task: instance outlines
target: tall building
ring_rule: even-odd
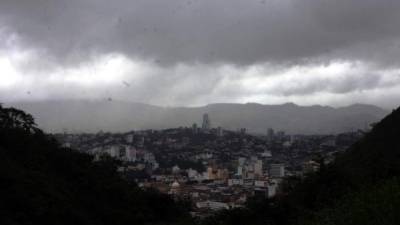
[[[271,164],[270,166],[269,175],[270,177],[275,178],[281,178],[285,176],[285,169],[284,164]]]
[[[237,175],[239,176],[243,176],[243,169],[244,171],[243,166],[239,165],[241,166],[238,166],[237,171]]]
[[[127,146],[126,156],[127,160],[132,162],[136,161],[136,148],[129,146],[128,148]]]
[[[209,130],[211,128],[211,124],[209,116],[206,112],[204,115],[203,113],[203,118],[202,129],[205,130]]]
[[[283,131],[278,131],[276,135],[279,139],[283,139],[285,136],[285,132]]]
[[[192,131],[193,133],[197,133],[198,130],[197,125],[195,122],[192,126]]]
[[[263,165],[262,160],[257,159],[256,161],[255,159],[254,166],[254,174],[257,176],[262,176],[263,174]]]
[[[274,134],[274,130],[271,128],[269,128],[267,132],[267,136],[269,140],[273,140],[275,135]]]
[[[214,170],[216,169],[210,166],[207,168],[207,179],[209,180],[213,180],[217,178],[217,170]]]
[[[125,136],[125,140],[128,144],[132,144],[133,142],[133,136],[134,138],[133,134],[129,134]]]
[[[254,156],[249,159],[247,159],[243,157],[239,157],[238,160],[238,164],[237,171],[236,175],[243,177],[241,178],[251,179],[258,178],[263,176],[263,161],[258,159],[258,158]]]
[[[223,135],[223,130],[220,126],[219,128],[218,126],[217,131],[216,133],[218,137],[222,137]]]

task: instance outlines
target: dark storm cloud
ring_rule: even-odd
[[[377,104],[387,107],[397,106],[400,95],[400,0],[114,0],[0,0],[0,101],[34,100],[71,98],[82,99],[117,99],[150,103],[161,105],[200,105],[212,102],[244,102],[279,103],[291,101],[301,104],[333,104],[340,105],[358,102]]]
[[[196,62],[204,63],[217,62],[242,65],[253,64],[266,61],[276,63],[290,64],[309,63],[320,60],[328,61],[337,59],[370,61],[379,64],[398,64],[393,58],[400,56],[399,40],[400,28],[400,0],[273,0],[140,0],[120,0],[116,1],[96,0],[1,0],[0,13],[1,25],[21,37],[20,42],[27,47],[40,48],[42,54],[64,63],[77,63],[103,53],[118,52],[133,58],[150,59],[161,65]],[[390,56],[385,55],[389,50]]]

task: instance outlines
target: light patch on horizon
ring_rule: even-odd
[[[112,54],[100,57],[92,62],[85,64],[81,65],[76,68],[65,68],[59,69],[51,74],[48,81],[53,84],[58,85],[63,83],[68,84],[74,84],[83,88],[90,87],[94,87],[114,85],[118,83],[119,84],[124,80],[127,73],[130,73],[131,77],[139,77],[142,71],[140,71],[142,67],[138,64],[129,60],[125,57],[121,55],[115,54]]]
[[[1,101],[19,101],[61,99],[86,99],[99,100],[109,98],[137,102],[143,102],[166,106],[197,106],[215,102],[231,102],[238,103],[255,102],[267,104],[277,104],[289,102],[306,105],[319,104],[340,106],[350,104],[355,100],[365,103],[375,104],[385,107],[391,107],[389,102],[373,96],[387,96],[382,93],[391,93],[392,97],[400,96],[400,73],[399,69],[385,70],[377,70],[361,62],[350,62],[340,61],[327,64],[300,66],[296,65],[288,68],[277,68],[268,64],[260,64],[240,67],[226,64],[213,65],[203,64],[181,64],[171,67],[164,67],[154,63],[130,59],[121,54],[111,54],[95,57],[89,62],[72,67],[64,67],[46,71],[20,69],[20,65],[29,64],[30,60],[38,61],[34,53],[15,52],[11,55],[0,55],[0,93],[4,96],[13,96],[6,98],[2,97]]]

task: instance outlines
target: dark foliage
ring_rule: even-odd
[[[4,225],[9,224],[83,224],[87,225],[94,224],[189,224],[191,220],[185,205],[175,201],[168,196],[152,190],[144,191],[120,177],[116,170],[119,163],[107,157],[95,163],[91,156],[69,149],[60,147],[58,143],[35,126],[32,116],[26,114],[22,111],[11,108],[4,108],[0,106],[0,224]]]
[[[400,174],[400,108],[393,112],[374,127],[372,131],[359,141],[351,146],[346,152],[339,156],[332,164],[323,166],[317,173],[309,175],[306,179],[290,178],[285,181],[282,187],[284,193],[274,199],[263,199],[251,202],[246,208],[223,212],[207,219],[205,224],[241,224],[240,220],[247,222],[242,224],[272,224],[276,225],[303,224],[338,224],[400,224],[398,212],[400,212],[400,184],[399,180]]]

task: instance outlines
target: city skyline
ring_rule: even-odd
[[[68,0],[0,0],[0,181],[0,225],[32,224],[149,225],[376,225],[400,224],[400,34],[400,0]]]

